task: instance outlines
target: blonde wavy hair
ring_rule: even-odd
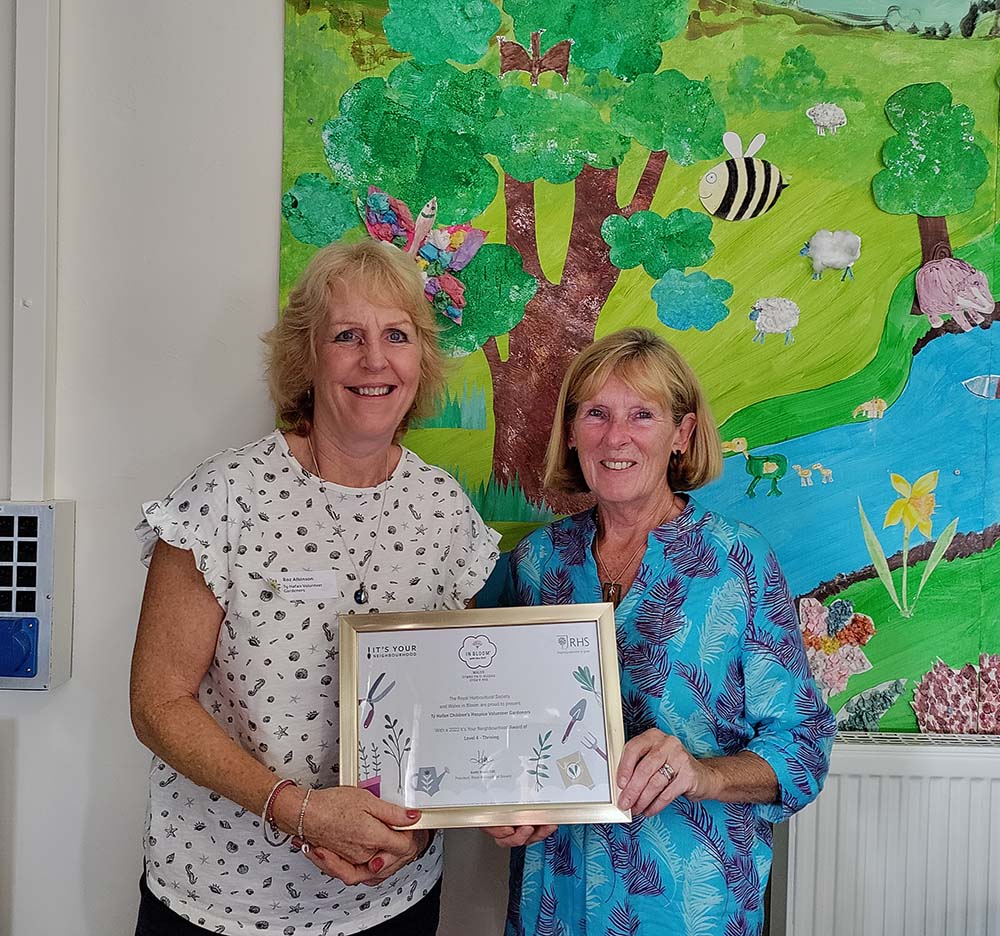
[[[432,414],[445,384],[445,358],[437,342],[439,330],[434,312],[424,295],[424,282],[417,263],[398,248],[383,242],[368,239],[355,243],[338,242],[316,251],[293,288],[277,325],[261,337],[266,346],[265,369],[269,390],[280,424],[301,436],[310,430],[313,420],[313,386],[317,377],[318,351],[330,312],[341,294],[359,295],[377,305],[396,307],[409,314],[420,342],[421,356],[420,378],[414,402],[396,430],[394,442],[403,434],[411,420]]]
[[[696,376],[682,356],[668,343],[649,329],[629,328],[608,335],[588,346],[574,358],[563,380],[546,455],[543,484],[554,491],[567,494],[589,493],[576,452],[567,446],[568,429],[581,403],[591,398],[612,376],[617,377],[643,398],[659,403],[677,426],[688,412],[695,415],[696,425],[686,452],[670,457],[666,480],[671,491],[690,491],[705,485],[721,473],[723,460],[720,437],[715,421]]]

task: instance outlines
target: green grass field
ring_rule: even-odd
[[[835,597],[852,600],[856,611],[869,615],[875,622],[876,632],[864,649],[874,668],[870,672],[850,677],[846,691],[831,698],[830,703],[835,712],[852,696],[891,677],[908,680],[903,694],[882,718],[880,728],[886,731],[916,732],[917,724],[910,702],[920,677],[929,670],[944,647],[948,648],[944,662],[956,669],[968,662],[977,663],[980,652],[1000,653],[1000,613],[997,601],[1000,596],[1000,543],[982,553],[940,564],[933,572],[933,587],[923,593],[912,618],[902,618],[877,577],[853,584]],[[909,568],[910,583],[918,582],[925,564],[921,562]],[[901,570],[896,570],[892,575],[898,592],[901,584]]]

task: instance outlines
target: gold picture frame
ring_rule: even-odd
[[[631,821],[630,811],[619,807],[615,775],[624,744],[615,621],[611,603],[340,616],[340,783],[359,786],[387,799],[422,811],[421,819],[410,828],[442,828]],[[444,751],[451,766],[419,766],[418,749]],[[539,691],[577,700],[571,705],[532,703]],[[504,802],[478,802],[494,796]],[[384,788],[381,763],[387,762]]]

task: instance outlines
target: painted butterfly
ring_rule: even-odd
[[[461,326],[465,303],[464,284],[452,274],[461,270],[469,263],[484,242],[487,232],[467,224],[434,227],[438,206],[434,197],[422,209],[415,221],[407,204],[370,185],[366,200],[360,207],[367,230],[373,238],[393,244],[412,256],[421,268],[425,281],[425,294],[434,309]]]

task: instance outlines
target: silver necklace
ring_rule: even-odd
[[[353,594],[353,601],[361,607],[369,603],[370,596],[361,572],[373,556],[379,540],[386,502],[386,493],[389,480],[389,460],[391,452],[391,443],[387,451],[385,473],[379,504],[378,522],[373,547],[361,560],[360,565],[356,563],[348,548],[339,525],[339,519],[333,510],[325,487],[326,483],[321,474],[310,434],[306,437],[315,473],[320,482],[320,490],[326,502],[328,512],[336,524],[334,529],[341,541],[345,553],[353,566],[358,587]]]

